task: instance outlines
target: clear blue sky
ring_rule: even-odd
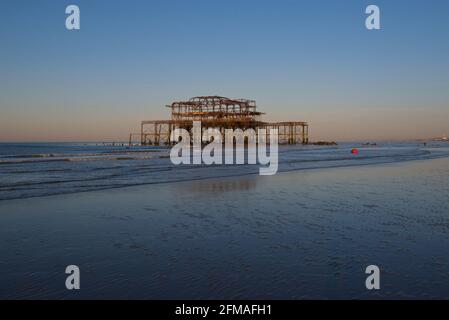
[[[394,139],[441,135],[449,131],[449,1],[400,0],[378,1],[334,0],[294,1],[232,0],[124,1],[120,0],[40,1],[1,0],[0,8],[0,140],[82,140],[125,139],[129,131],[137,131],[139,120],[169,117],[165,104],[198,95],[222,95],[231,97],[255,99],[268,120],[302,120],[310,122],[312,139]],[[374,3],[381,8],[381,31],[368,31],[365,27],[365,7]],[[81,9],[81,31],[65,30],[65,7],[76,3]]]

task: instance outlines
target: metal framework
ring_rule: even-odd
[[[269,133],[269,129],[274,128],[278,129],[278,138],[280,144],[295,144],[297,143],[308,144],[308,126],[307,122],[294,121],[284,122],[265,122],[260,119],[264,113],[258,111],[255,100],[241,99],[230,99],[225,97],[215,96],[201,96],[192,98],[187,101],[178,101],[166,106],[171,109],[171,120],[161,120],[141,121],[140,141],[141,145],[171,145],[170,136],[171,132],[177,128],[183,128],[192,133],[193,121],[201,121],[201,125],[204,130],[208,128],[218,128],[223,133],[225,129],[240,129],[245,130],[250,128],[255,130],[265,128]]]

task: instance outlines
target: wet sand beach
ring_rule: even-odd
[[[149,299],[224,299],[239,298],[262,299],[333,298],[449,298],[449,166],[449,157],[374,165],[290,171],[267,177],[252,175],[158,184],[22,199],[0,201],[0,298],[126,298]],[[71,264],[79,265],[81,272],[81,290],[69,292],[65,287],[65,267]],[[381,268],[381,290],[374,292],[365,289],[365,268],[372,263]]]

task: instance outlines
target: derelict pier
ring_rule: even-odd
[[[192,98],[187,101],[178,101],[166,106],[171,110],[171,120],[150,120],[141,122],[140,141],[141,145],[171,145],[170,136],[172,131],[178,128],[192,132],[193,121],[201,121],[201,125],[204,130],[211,128],[218,128],[222,133],[226,129],[254,129],[257,133],[257,129],[278,129],[278,139],[280,144],[296,144],[298,143],[307,144],[309,140],[308,135],[308,126],[307,122],[298,121],[276,122],[265,122],[260,119],[264,113],[258,111],[255,100],[241,99],[230,99],[225,97],[215,96],[201,96]]]

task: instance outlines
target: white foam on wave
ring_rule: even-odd
[[[58,153],[58,157],[37,158],[0,160],[0,200],[41,196],[146,184],[182,181],[221,177],[239,176],[258,173],[260,165],[188,165],[174,166],[168,157],[169,149],[151,150],[147,152],[143,150],[116,150],[109,152],[73,153],[69,147],[66,153]],[[279,150],[279,172],[312,169],[366,165],[443,157],[449,156],[449,151],[444,148],[426,148],[406,145],[366,147],[360,146],[358,155],[351,154],[351,144],[334,147],[298,146],[282,146]]]

